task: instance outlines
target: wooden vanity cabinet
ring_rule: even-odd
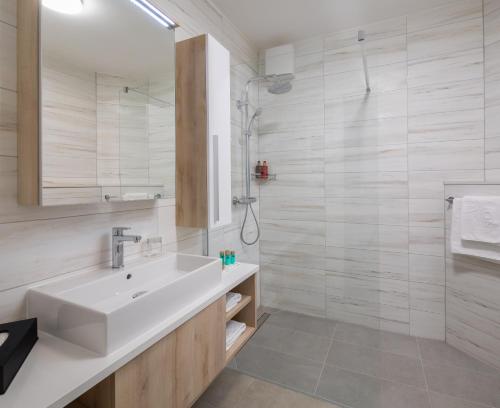
[[[190,408],[256,331],[256,276],[252,275],[231,289],[242,294],[243,298],[240,304],[230,311],[226,312],[226,295],[221,297],[180,326],[176,330],[160,340],[67,406],[65,408]],[[232,319],[247,323],[247,329],[232,347],[226,351],[226,322]]]
[[[76,400],[65,408],[190,408],[225,366],[225,296],[212,304],[167,336],[155,344]]]

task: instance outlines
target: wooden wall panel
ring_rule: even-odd
[[[38,30],[39,0],[24,0],[18,2],[17,18],[18,22],[17,43],[18,87],[18,196],[18,203],[25,205],[39,205],[39,58],[38,49],[39,37]]]
[[[201,228],[206,228],[208,224],[207,148],[207,99],[206,76],[206,37],[204,35],[180,42],[176,46],[176,184],[176,222],[178,226]]]

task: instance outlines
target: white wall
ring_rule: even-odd
[[[161,200],[155,203],[140,202],[45,208],[18,207],[16,197],[17,179],[16,114],[16,0],[1,0],[0,5],[0,322],[24,317],[23,303],[26,286],[46,279],[109,261],[110,257],[109,241],[111,228],[117,225],[131,226],[135,232],[145,236],[162,235],[169,251],[177,250],[200,253],[202,249],[202,231],[175,227],[175,209],[173,200]],[[225,18],[210,8],[208,3],[185,0],[176,1],[162,0],[157,3],[182,26],[178,34],[179,38],[210,32],[232,52],[233,76],[238,77],[239,73],[250,69],[244,63],[255,67],[257,63],[256,53],[249,44]],[[139,250],[139,246],[131,245],[126,250],[130,254]]]
[[[463,181],[469,183],[500,180],[499,85],[499,0],[487,0],[483,11],[483,0],[459,0],[444,6],[363,27],[367,34],[366,44],[372,92],[366,95],[360,50],[356,42],[357,28],[295,43],[297,76],[292,93],[275,97],[261,91],[260,102],[265,109],[260,123],[259,158],[268,161],[279,179],[260,188],[262,233],[261,254],[264,305],[317,315],[418,336],[445,339],[445,286],[444,181]],[[495,284],[500,289],[500,272]]]

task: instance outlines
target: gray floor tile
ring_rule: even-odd
[[[424,371],[426,376],[429,389],[440,393],[495,407],[500,407],[500,377],[494,375],[484,374],[477,371],[450,366],[432,365],[424,363]]]
[[[412,337],[400,334],[385,332],[357,325],[338,322],[336,328],[334,338],[340,341],[366,347],[370,347],[378,349],[382,351],[387,351],[395,354],[399,354],[411,357],[418,357],[418,349],[416,339]]]
[[[218,407],[234,405],[238,402],[242,394],[251,386],[254,381],[254,379],[231,369],[224,369],[222,372],[210,386],[200,399],[199,403],[207,403]]]
[[[351,344],[334,341],[327,358],[327,363],[333,365],[353,371],[421,388],[425,388],[425,381],[422,368],[419,360],[414,358],[386,352],[371,348],[363,347]]]
[[[336,322],[331,320],[284,311],[272,313],[266,323],[286,328],[298,330],[325,337],[332,337]]]
[[[263,348],[251,345],[247,345],[237,356],[237,363],[238,369],[245,373],[264,379],[284,385],[293,389],[309,393],[313,392],[317,381],[321,372],[322,364],[305,358],[294,356]]]
[[[418,341],[423,362],[428,362],[435,365],[447,365],[460,367],[472,370],[480,371],[485,373],[500,374],[500,372],[495,369],[441,341],[432,340],[419,338]]]
[[[297,356],[306,358],[323,363],[327,355],[330,342],[330,338],[307,333],[299,330],[285,328],[265,323],[252,338],[249,344],[257,346],[269,348],[277,351]]]
[[[400,384],[393,383],[389,381],[361,374],[355,373],[336,367],[326,366],[320,381],[317,393],[318,395],[331,401],[349,406],[353,408],[430,408],[426,391],[425,390]]]
[[[459,399],[445,395],[432,392],[429,392],[429,396],[432,408],[489,408],[488,406],[471,402],[461,399]]]

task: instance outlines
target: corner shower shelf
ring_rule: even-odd
[[[255,180],[262,181],[275,181],[277,178],[277,174],[267,174],[269,175],[265,178],[260,175],[253,173],[252,172],[252,176]]]

